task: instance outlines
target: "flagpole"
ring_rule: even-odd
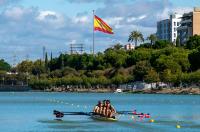
[[[94,54],[94,44],[95,46],[94,41],[94,9],[93,12],[93,56]]]

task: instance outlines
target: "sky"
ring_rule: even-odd
[[[113,28],[114,35],[110,35],[99,32],[95,32],[95,52],[102,52],[107,48],[117,43],[126,44],[131,31],[136,30],[142,32],[145,37],[156,32],[156,22],[160,20],[168,18],[168,15],[173,12],[182,13],[192,11],[194,7],[200,7],[200,0],[0,0],[0,59],[3,59],[11,64],[15,64],[26,59],[35,60],[43,57],[42,49],[44,45],[48,54],[53,53],[53,57],[57,56],[61,53],[69,53],[70,48],[70,44],[77,43],[83,43],[87,53],[90,53],[92,46],[93,19],[92,10],[95,10],[95,14],[101,18]]]

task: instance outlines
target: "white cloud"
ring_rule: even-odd
[[[130,17],[128,18],[127,19],[128,24],[129,23],[134,21],[138,19],[135,17]]]
[[[53,11],[40,11],[38,17],[37,15],[36,20],[38,20],[38,21],[50,24],[54,27],[56,28],[60,28],[64,26],[65,24],[65,20],[63,15]]]
[[[142,15],[138,17],[128,17],[126,21],[129,23],[139,20],[141,20],[147,17],[146,15]]]
[[[90,19],[88,16],[77,16],[73,18],[73,21],[76,23],[89,23]]]
[[[190,12],[194,9],[187,7],[182,8],[184,7],[178,7],[172,8],[166,7],[161,13],[157,13],[157,19],[160,20],[164,19],[168,19],[170,14],[173,13],[183,14],[186,13]]]
[[[22,8],[18,7],[13,7],[15,8],[7,9],[5,12],[5,16],[9,18],[17,20],[21,19],[21,18],[24,14],[24,10]]]
[[[140,20],[141,20],[147,17],[146,15],[142,15],[137,18]]]
[[[109,18],[105,18],[104,21],[108,23],[110,25],[117,25],[123,20],[125,19],[122,17],[111,17]]]

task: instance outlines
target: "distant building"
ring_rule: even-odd
[[[177,35],[177,29],[180,25],[182,15],[175,13],[173,14],[171,14],[169,19],[162,20],[158,22],[157,23],[157,31],[156,35],[158,39],[163,40],[167,40],[173,43],[177,42],[176,41]]]
[[[8,72],[5,74],[10,75],[18,75],[18,72]]]
[[[164,19],[166,20],[162,20],[158,22],[157,23],[157,31],[156,35],[158,39],[162,40],[166,40],[170,41],[170,20],[168,19]]]
[[[187,13],[183,14],[181,23],[179,24],[181,24],[179,28],[178,29],[178,34],[180,41],[181,44],[183,44],[187,41],[189,37],[195,35],[195,34],[200,35],[200,8],[194,8],[194,11],[192,12]]]
[[[129,43],[129,44],[124,45],[124,49],[126,50],[130,50],[135,49],[135,46],[134,45]]]
[[[140,90],[145,89],[156,88],[156,83],[147,83],[139,81],[134,82],[125,84],[121,84],[119,87],[120,89],[125,90]]]
[[[182,15],[175,13],[176,14],[171,14],[170,17],[170,41],[175,44],[176,42],[176,40],[178,36],[177,28],[180,26],[180,22],[181,22]]]

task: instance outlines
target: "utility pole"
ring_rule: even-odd
[[[94,44],[95,46],[94,41],[94,34],[95,36],[94,31],[94,19],[95,11],[93,9],[93,26],[92,24],[93,28],[93,56],[94,54],[94,49],[95,51]]]

